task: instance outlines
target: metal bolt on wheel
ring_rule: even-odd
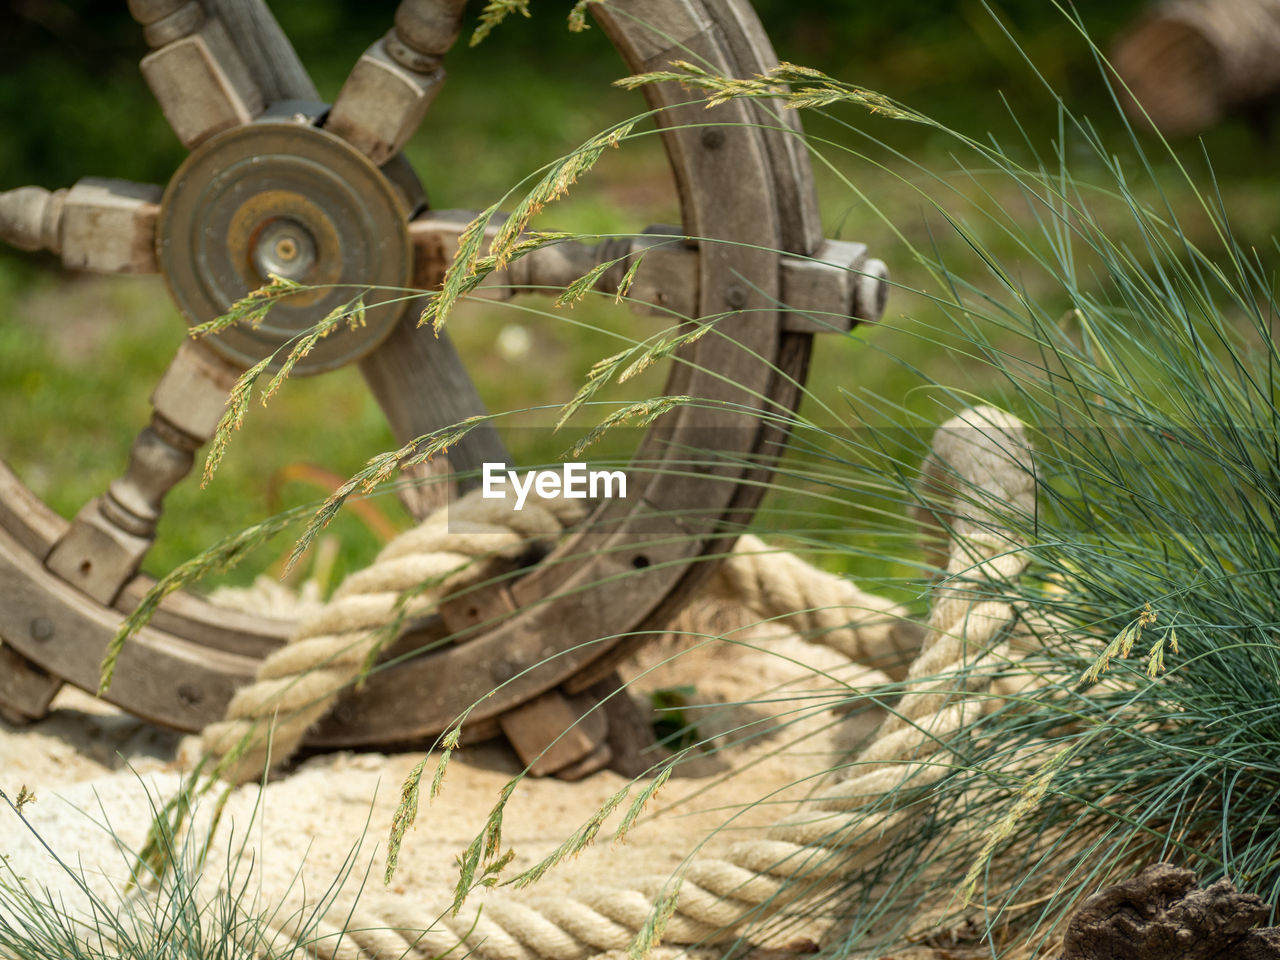
[[[112,273],[159,272],[191,325],[213,319],[275,274],[320,288],[282,301],[261,326],[184,343],[152,394],[152,412],[121,475],[68,522],[51,511],[0,461],[0,702],[7,714],[40,717],[62,681],[93,691],[105,645],[153,582],[138,569],[152,542],[166,493],[189,472],[199,448],[212,436],[237,375],[350,299],[350,284],[393,288],[438,281],[471,214],[433,211],[401,151],[444,84],[442,59],[462,28],[462,0],[404,0],[392,30],[362,54],[332,106],[323,104],[276,22],[260,0],[130,0],[150,47],[141,69],[189,156],[165,188],[90,177],[55,193],[31,186],[0,193],[0,237],[24,249],[53,249],[69,268]],[[598,639],[663,625],[713,569],[698,557],[725,550],[724,525],[748,518],[761,496],[760,473],[744,467],[716,482],[698,482],[659,465],[676,456],[658,434],[684,430],[727,462],[747,463],[782,437],[755,416],[691,405],[667,414],[634,454],[648,465],[627,505],[603,503],[592,520],[613,532],[568,538],[545,563],[420,627],[424,639],[470,630],[464,642],[437,647],[378,671],[308,736],[313,747],[352,746],[413,740],[439,733],[502,678],[511,680],[471,714],[471,735],[538,729],[538,735],[512,738],[527,760],[590,706],[592,687],[610,674],[623,645]],[[823,240],[808,160],[793,115],[745,102],[726,104],[711,115],[675,84],[648,87],[679,192],[683,235],[725,241],[651,247],[632,294],[692,318],[741,311],[683,349],[666,391],[751,408],[795,409],[817,323],[804,313],[876,319],[883,307],[884,269],[861,245]],[[232,693],[287,636],[291,625],[218,610],[193,593],[173,595],[123,656],[107,699],[135,715],[191,732],[220,717]],[[329,335],[294,373],[319,373],[357,363],[396,436],[406,442],[485,410],[448,336],[421,329],[403,297],[371,295],[366,326]],[[744,0],[611,0],[590,7],[629,70],[639,72],[693,57],[740,77],[766,70],[777,61],[756,15]],[[504,279],[514,286],[562,287],[601,261],[642,246],[643,235],[628,246],[567,244],[544,248],[510,265]],[[451,466],[460,473],[506,457],[497,432],[483,428],[449,451]],[[559,753],[562,772],[584,773],[604,755],[601,724],[582,724],[578,747]],[[672,531],[671,512],[701,519]]]

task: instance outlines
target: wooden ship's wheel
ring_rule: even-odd
[[[278,25],[261,0],[129,0],[151,48],[141,68],[173,130],[191,153],[165,188],[91,177],[56,192],[27,186],[0,194],[0,237],[22,248],[55,250],[68,268],[102,272],[160,272],[189,324],[211,320],[274,273],[306,283],[428,287],[439,282],[469,214],[433,212],[401,151],[444,81],[441,59],[458,35],[465,0],[404,0],[392,29],[361,56],[332,106],[323,104]],[[653,464],[676,454],[652,431],[635,454],[649,463],[639,495],[597,506],[589,547],[571,537],[552,554],[575,560],[534,563],[507,584],[443,608],[408,640],[428,649],[377,672],[309,734],[309,745],[336,747],[407,741],[437,734],[499,682],[511,680],[470,715],[477,737],[582,715],[589,689],[609,675],[621,647],[601,639],[664,624],[713,570],[697,558],[725,550],[725,526],[748,517],[762,495],[753,458],[784,438],[761,418],[691,405],[659,421],[724,458],[713,479]],[[511,264],[500,279],[512,286],[561,287],[604,260],[650,245],[631,295],[688,318],[732,313],[718,324],[727,337],[704,337],[685,347],[669,378],[668,392],[737,404],[741,409],[796,408],[814,333],[832,328],[831,317],[875,319],[883,308],[884,268],[858,244],[823,240],[808,160],[791,115],[746,102],[727,105],[711,116],[678,85],[649,86],[679,193],[685,235],[725,242],[672,243],[641,232],[635,240],[549,246]],[[68,522],[46,506],[0,460],[0,703],[9,715],[40,716],[63,681],[94,691],[102,653],[121,621],[154,582],[138,569],[152,541],[166,493],[185,476],[218,422],[237,374],[317,322],[351,292],[317,290],[279,304],[260,327],[185,342],[152,394],[153,412],[120,476]],[[168,597],[149,627],[125,649],[107,699],[136,716],[191,732],[220,717],[232,693],[288,635],[291,624],[217,609],[195,594]],[[365,327],[332,333],[294,371],[313,374],[356,363],[397,437],[407,442],[485,409],[448,337],[417,326],[419,311],[388,295],[371,305]],[[630,71],[642,71],[697,57],[733,75],[750,76],[777,62],[753,9],[741,0],[611,0],[590,7]],[[459,474],[507,457],[495,430],[475,430],[449,454]],[[581,772],[598,761],[601,750],[594,735],[558,753],[553,767]],[[549,742],[541,733],[516,744],[524,755]],[[617,270],[598,284],[617,287]]]

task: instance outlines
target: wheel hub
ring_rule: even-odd
[[[285,360],[291,342],[370,285],[363,326],[340,325],[295,366],[295,374],[314,374],[359,360],[391,332],[406,307],[402,291],[412,277],[412,250],[407,229],[411,201],[360,152],[299,116],[296,120],[267,119],[228,131],[198,148],[178,170],[164,194],[157,232],[158,261],[173,295],[191,326],[224,315],[237,300],[268,283],[274,274],[311,288],[279,300],[259,326],[236,325],[209,339],[212,346],[227,359],[245,368],[274,353],[276,366]]]
[[[291,280],[300,280],[307,275],[315,264],[316,254],[315,240],[304,224],[288,218],[280,218],[269,222],[261,229],[253,251],[253,265],[260,276],[265,277],[275,274]]]

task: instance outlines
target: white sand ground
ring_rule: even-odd
[[[724,733],[720,752],[700,764],[702,776],[671,779],[623,844],[610,843],[608,829],[583,855],[546,875],[537,893],[552,896],[590,883],[616,886],[639,874],[669,873],[704,840],[712,852],[792,809],[787,802],[814,788],[819,774],[871,732],[880,715],[873,709],[849,718],[835,715],[828,694],[870,688],[881,676],[849,663],[840,654],[789,635],[754,636],[752,646],[716,642],[695,648],[648,672],[676,650],[672,645],[648,649],[629,667],[637,692],[686,684],[695,688],[702,732],[727,731],[753,720],[771,731],[747,739]],[[158,805],[177,790],[181,772],[175,759],[179,739],[69,688],[60,693],[48,718],[21,729],[0,723],[0,785],[12,798],[23,785],[37,797],[23,810],[34,834],[6,807],[0,810],[0,853],[32,889],[45,889],[70,913],[86,915],[88,899],[71,874],[107,903],[116,903]],[[312,908],[340,876],[345,894],[381,889],[385,840],[403,780],[423,754],[341,753],[309,758],[264,787],[249,784],[232,792],[213,842],[201,889],[210,898],[226,880],[226,865],[233,862],[252,902],[287,912]],[[458,872],[453,862],[477,834],[506,781],[519,771],[513,754],[500,742],[462,748],[449,767],[443,791],[434,803],[425,802],[406,840],[390,892],[414,898],[425,926],[449,900]],[[576,783],[526,779],[514,793],[505,818],[504,841],[517,854],[509,872],[531,865],[550,852],[626,781],[608,770]],[[824,934],[824,923],[817,919],[807,929],[791,928],[762,938],[766,947],[800,952]],[[911,949],[894,957],[921,956]]]

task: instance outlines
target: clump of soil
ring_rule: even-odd
[[[1060,960],[1280,960],[1280,927],[1255,928],[1271,914],[1270,907],[1255,894],[1238,892],[1232,883],[1224,878],[1205,888],[1197,887],[1193,872],[1165,863],[1150,864],[1134,878],[1111,886],[1087,899],[1068,922]]]

